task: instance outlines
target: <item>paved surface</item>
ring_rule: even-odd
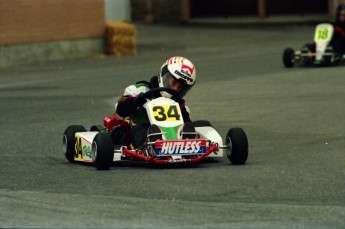
[[[308,26],[265,26],[240,28],[236,26],[211,27],[199,26],[172,27],[139,25],[138,30],[138,57],[88,59],[70,62],[60,62],[0,70],[0,227],[80,228],[345,228],[344,109],[345,88],[344,66],[317,68],[305,67],[286,69],[282,66],[281,55],[284,47],[298,48],[312,38],[313,28]],[[96,171],[93,167],[67,163],[62,152],[62,133],[69,124],[81,124],[87,127],[101,123],[104,116],[113,113],[113,101],[127,85],[157,73],[162,62],[171,55],[183,55],[194,61],[198,72],[198,83],[186,97],[192,112],[192,119],[209,119],[223,137],[230,127],[240,126],[248,133],[250,149],[248,163],[243,166],[232,166],[225,158],[209,163],[193,166],[154,168],[139,164],[122,164],[107,171]]]

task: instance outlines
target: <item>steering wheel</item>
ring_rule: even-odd
[[[169,88],[163,87],[157,87],[159,88],[154,88],[144,93],[145,98],[149,99],[153,99],[161,96],[160,92],[166,92],[171,95],[171,99],[177,101],[181,100],[181,98],[177,91],[174,90]]]

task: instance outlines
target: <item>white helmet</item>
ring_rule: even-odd
[[[179,94],[181,98],[186,95],[188,91],[192,88],[195,83],[196,79],[196,71],[195,67],[191,61],[183,57],[179,56],[175,56],[167,60],[161,67],[161,69],[159,75],[159,86],[168,88],[169,86],[169,81],[170,77],[173,77],[184,84],[184,88],[179,92]]]

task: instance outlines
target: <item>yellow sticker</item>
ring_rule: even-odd
[[[159,122],[164,121],[177,121],[181,119],[181,115],[176,105],[165,105],[161,106],[156,106],[152,107],[152,112],[155,119],[155,120]]]
[[[316,33],[315,36],[315,40],[320,41],[325,41],[329,39],[329,36],[330,32],[329,28],[319,28]]]
[[[80,136],[75,136],[75,152],[74,159],[77,161],[83,161],[82,148],[82,140]]]

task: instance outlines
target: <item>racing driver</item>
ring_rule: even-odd
[[[135,149],[143,145],[146,139],[147,134],[160,132],[159,126],[151,125],[150,124],[145,108],[143,106],[148,100],[162,96],[169,97],[176,100],[179,104],[185,125],[183,126],[184,131],[195,132],[194,126],[191,124],[191,120],[188,112],[185,106],[185,101],[182,99],[194,85],[196,80],[196,69],[192,62],[186,58],[179,56],[174,56],[165,61],[161,67],[158,75],[151,78],[150,81],[141,81],[129,86],[125,89],[124,93],[115,105],[115,113],[122,118],[129,117],[133,126],[129,131],[130,139]],[[154,94],[150,94],[149,90],[159,87],[170,88],[177,92],[179,98],[170,97],[172,96],[165,92],[158,92]],[[112,133],[113,139],[124,133],[120,130],[116,130]]]
[[[333,42],[334,50],[339,52],[340,53],[344,54],[345,52],[345,3],[341,3],[343,4],[339,4],[337,8],[336,19],[334,23],[333,22],[334,29],[334,33]]]
[[[334,26],[334,33],[331,41],[331,45],[334,51],[335,52],[341,54],[345,54],[345,3],[342,3],[337,6],[335,21],[331,24]],[[316,48],[316,44],[314,43],[311,43],[307,44],[302,48],[302,52],[315,52]]]

